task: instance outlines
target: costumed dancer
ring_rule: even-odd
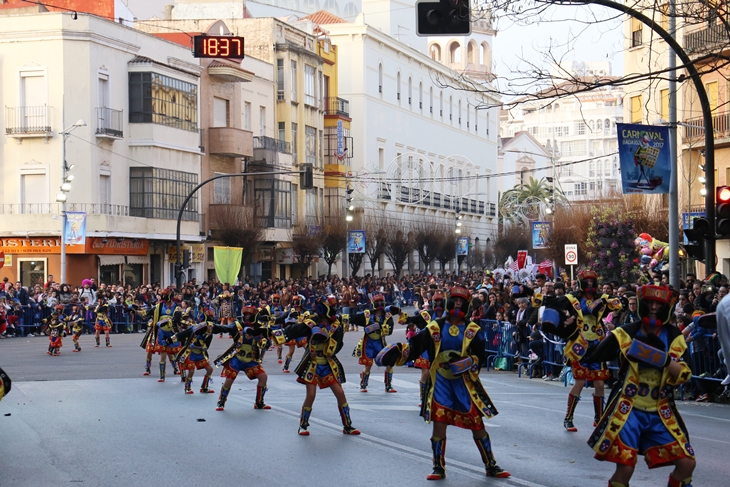
[[[445,306],[446,299],[443,291],[436,291],[433,295],[430,305],[430,312],[424,309],[417,314],[408,318],[407,322],[415,324],[419,329],[419,333],[426,332],[426,326],[429,322],[441,318],[447,317]],[[420,401],[419,408],[424,403],[426,391],[426,386],[431,364],[428,355],[428,351],[425,350],[414,362],[414,367],[421,370],[421,376],[419,380],[420,392]]]
[[[140,345],[147,352],[145,366],[143,375],[150,375],[152,355],[158,353],[160,354],[160,378],[157,382],[164,382],[166,369],[166,358],[169,350],[172,350],[171,354],[169,359],[173,368],[174,374],[178,374],[179,371],[173,359],[174,355],[178,352],[177,347],[171,347],[166,344],[166,339],[174,334],[173,323],[180,320],[180,312],[177,305],[173,300],[172,292],[168,287],[160,291],[160,300],[155,306],[152,311],[152,316],[148,324],[147,331]]]
[[[486,360],[484,335],[478,324],[464,321],[468,315],[471,296],[468,290],[461,286],[453,286],[447,304],[448,317],[430,321],[426,326],[427,333],[418,333],[411,339],[410,344],[394,344],[385,348],[377,357],[378,365],[402,365],[417,358],[427,350],[431,366],[427,383],[426,397],[421,409],[421,416],[428,422],[433,422],[431,442],[433,457],[433,471],[427,476],[427,480],[439,480],[445,478],[445,451],[447,426],[452,425],[470,430],[485,466],[487,477],[507,478],[511,474],[499,467],[493,453],[491,441],[483,423],[483,417],[491,418],[499,414],[479,379],[479,368]]]
[[[611,311],[618,311],[621,307],[621,302],[617,298],[609,299],[608,295],[599,295],[597,288],[597,275],[595,271],[585,270],[578,273],[578,281],[581,291],[575,296],[571,294],[566,295],[577,313],[576,322],[577,326],[574,333],[567,338],[564,355],[569,361],[575,382],[568,394],[567,411],[564,420],[564,428],[569,432],[577,432],[577,428],[573,422],[575,410],[580,399],[581,392],[585,386],[586,381],[592,381],[594,389],[593,397],[594,415],[594,426],[599,422],[604,410],[604,381],[610,377],[610,371],[605,362],[588,362],[582,359],[590,346],[594,346],[605,338],[606,332],[602,319],[604,315]]]
[[[105,346],[111,348],[110,339],[110,332],[112,325],[111,319],[108,316],[109,307],[107,303],[100,303],[96,309],[95,332],[95,339],[96,343],[95,347],[100,347],[100,333],[103,331],[105,335]]]
[[[272,331],[281,329],[281,322],[277,323],[277,319],[285,318],[286,311],[281,302],[281,296],[276,293],[271,296],[271,303],[266,306],[266,309],[269,314],[271,320],[269,326]],[[278,365],[283,363],[282,356],[283,345],[276,344],[276,348]]]
[[[69,333],[72,333],[72,339],[74,344],[74,348],[73,352],[80,352],[81,348],[79,344],[79,340],[84,328],[83,323],[84,317],[80,314],[78,305],[74,304],[71,308],[71,312],[68,314],[63,316],[63,321],[67,324]]]
[[[235,323],[235,309],[232,300],[232,296],[228,290],[224,290],[222,294],[218,296],[219,308],[219,316],[221,325],[226,326]],[[219,338],[223,338],[223,333],[219,334]]]
[[[42,321],[46,326],[45,332],[49,337],[49,345],[47,354],[54,356],[60,355],[60,350],[62,346],[62,338],[66,335],[65,331],[66,323],[59,317],[63,310],[63,305],[59,305],[55,307],[55,311],[47,318]]]
[[[360,375],[361,380],[360,385],[361,392],[367,392],[371,368],[378,353],[387,345],[385,337],[391,335],[393,331],[392,320],[388,320],[392,314],[400,314],[400,309],[391,305],[386,311],[384,295],[377,294],[372,299],[373,311],[367,310],[350,317],[351,323],[364,328],[364,334],[352,354],[358,358],[358,364],[365,366]],[[384,373],[385,393],[395,393],[398,391],[392,388],[392,367],[388,365]]]
[[[291,324],[295,322],[302,323],[307,315],[307,312],[303,306],[304,300],[301,295],[296,295],[292,297],[289,313],[285,321],[285,325]],[[301,338],[298,340],[289,340],[284,344],[289,347],[282,369],[284,373],[290,373],[289,367],[293,357],[294,352],[296,348],[305,348],[307,343],[306,338]]]
[[[182,346],[175,358],[175,362],[179,364],[181,371],[185,371],[185,394],[193,394],[192,385],[195,370],[205,369],[205,374],[200,389],[200,393],[213,394],[215,391],[209,387],[214,368],[209,363],[208,347],[210,347],[214,333],[220,333],[227,330],[207,318],[211,317],[206,315],[206,322],[195,325],[192,321],[188,312],[183,312],[181,321],[181,325],[192,325],[177,333],[168,339],[168,343],[180,342]]]
[[[336,315],[337,299],[333,296],[317,298],[314,308],[315,315],[299,323],[288,325],[283,332],[275,332],[272,336],[277,343],[290,339],[307,338],[306,352],[296,369],[297,381],[306,385],[306,394],[301,413],[298,435],[309,436],[309,421],[318,388],[330,388],[337,400],[344,434],[351,435],[359,435],[360,431],[352,426],[350,410],[342,384],[346,382],[344,370],[336,355],[342,348],[344,335],[343,328]]]
[[[258,380],[254,409],[271,409],[264,401],[264,397],[267,390],[267,375],[261,363],[262,350],[266,347],[268,333],[267,324],[270,318],[264,309],[258,311],[254,306],[247,305],[242,308],[240,321],[219,329],[224,333],[229,333],[233,338],[234,344],[214,361],[215,366],[223,365],[221,376],[225,378],[218,400],[216,410],[223,411],[232,385],[240,372],[244,372],[249,380]]]
[[[667,487],[691,487],[692,475],[696,464],[687,429],[675,404],[673,392],[674,388],[689,381],[692,374],[686,360],[688,356],[686,343],[682,333],[670,321],[677,298],[676,292],[666,287],[647,285],[641,287],[638,294],[640,321],[617,328],[594,349],[589,350],[585,358],[595,362],[611,360],[618,356],[620,362],[619,387],[614,387],[609,398],[606,412],[587,443],[596,451],[595,459],[616,463],[615,471],[608,483],[608,487],[628,487],[639,455],[643,455],[649,469],[674,465],[667,483]]]

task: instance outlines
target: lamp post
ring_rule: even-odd
[[[463,216],[459,214],[459,208],[457,207],[455,211],[456,217],[456,221],[455,232],[456,236],[455,249],[455,274],[458,279],[459,270],[458,255],[459,257],[458,248],[458,239],[461,232],[462,222]]]
[[[66,160],[66,141],[70,133],[76,128],[88,125],[83,119],[79,119],[76,123],[61,132],[62,138],[62,183],[60,187],[60,191],[56,197],[56,201],[61,203],[62,222],[61,235],[61,245],[60,268],[61,266],[60,279],[61,284],[66,283],[66,226],[67,219],[66,208],[67,194],[71,189],[71,182],[75,176],[67,174],[75,165],[68,166]]]
[[[346,176],[346,219],[345,217],[346,225],[346,231],[345,260],[343,272],[343,277],[348,278],[349,276],[349,223],[353,220],[353,216],[352,211],[354,211],[354,206],[352,202],[352,198],[351,194],[354,190],[349,188],[349,180]]]

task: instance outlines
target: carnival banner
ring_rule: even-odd
[[[456,252],[458,256],[467,256],[468,254],[469,242],[469,237],[460,237],[458,238],[457,239],[457,250]]]
[[[548,249],[549,247],[550,236],[552,232],[553,223],[548,221],[533,221],[531,224],[532,246],[533,249]]]
[[[349,254],[360,254],[365,253],[366,238],[366,234],[364,230],[349,230],[348,233],[348,239],[347,246]]]
[[[518,269],[522,269],[526,267],[527,261],[528,251],[526,250],[519,250],[518,253],[517,257]]]
[[[214,263],[216,272],[219,282],[226,284],[235,284],[241,267],[242,254],[243,248],[235,247],[224,247],[214,246]]]
[[[669,192],[671,169],[671,163],[669,151],[669,127],[634,124],[625,124],[617,123],[620,169],[622,180],[623,194],[663,194]]]
[[[86,212],[66,212],[66,222],[64,230],[65,236],[64,236],[66,245],[85,245],[86,239]]]

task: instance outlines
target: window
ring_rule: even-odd
[[[669,12],[670,12],[669,3],[662,3],[659,7],[661,14],[661,19],[660,23],[662,28],[669,33],[670,23]]]
[[[107,208],[106,204],[107,205],[111,204],[111,174],[100,174],[99,181],[99,198],[98,202],[102,207],[102,213],[106,213],[105,209]]]
[[[290,75],[291,79],[291,101],[296,102],[297,100],[297,63],[294,59],[291,62],[291,71]]]
[[[306,193],[306,210],[305,217],[309,219],[317,216],[316,209],[316,203],[317,195],[316,190],[307,190]]]
[[[327,94],[329,81],[327,78],[327,84],[325,84],[325,77],[321,71],[317,74],[319,74],[319,85],[317,106],[324,110],[324,101]]]
[[[198,104],[198,87],[194,84],[152,72],[134,72],[129,74],[129,123],[154,123],[194,132],[198,130],[197,118]]]
[[[397,96],[397,100],[401,100],[401,76],[400,72],[397,73],[396,86]]]
[[[631,47],[636,47],[642,45],[642,30],[643,24],[640,20],[635,18],[631,18]]]
[[[217,97],[214,97],[213,104],[213,113],[214,117],[213,123],[213,127],[226,127],[230,125],[229,106],[229,100]]]
[[[109,90],[109,75],[105,73],[98,73],[98,107],[102,108],[109,107],[110,103]]]
[[[587,145],[585,140],[580,140],[576,141],[566,141],[560,143],[560,152],[565,156],[582,156],[586,155],[587,149]]]
[[[214,193],[213,204],[231,204],[231,178],[222,178],[214,180]],[[221,175],[224,173],[215,173],[215,176]]]
[[[586,131],[586,125],[583,121],[579,121],[574,123],[575,133],[577,135],[585,135]]]
[[[408,104],[411,105],[412,105],[412,81],[411,77],[409,77],[408,82]]]
[[[383,68],[382,64],[379,64],[378,71],[378,91],[381,95],[383,91]]]
[[[265,136],[266,134],[266,107],[262,106],[260,106],[260,136]]]
[[[714,114],[717,110],[718,106],[718,81],[711,81],[713,82],[708,82],[705,86],[711,110]]]
[[[41,169],[32,173],[21,174],[21,213],[43,213],[48,211],[42,209],[48,204],[48,194],[49,194],[46,174],[45,169]]]
[[[431,115],[433,116],[433,104],[434,106],[433,99],[433,88],[431,87],[429,91],[429,101],[430,105],[429,106]]]
[[[278,122],[278,140],[284,142],[286,137],[285,134],[285,122]]]
[[[577,195],[586,195],[587,193],[587,183],[583,182],[579,183],[575,183],[574,186],[574,194]]]
[[[251,131],[251,103],[249,102],[245,102],[244,105],[243,122],[243,126],[245,130]]]
[[[297,155],[298,155],[298,123],[292,123],[291,126],[292,137],[291,150],[292,148],[293,163],[298,163]]]
[[[305,153],[306,163],[317,164],[316,141],[317,131],[315,127],[305,126]]]
[[[290,198],[291,204],[291,225],[298,225],[298,184],[291,184],[291,194]]]
[[[130,167],[129,171],[130,205],[129,212],[130,216],[166,219],[177,219],[179,210],[185,200],[190,193],[198,184],[198,175],[193,173],[150,167]],[[198,197],[196,193],[189,201],[183,212],[183,220],[192,221],[198,221]]]
[[[660,89],[661,107],[660,116],[663,120],[668,121],[669,119],[669,89]]]
[[[316,71],[314,67],[309,65],[305,65],[305,104],[312,106],[316,106],[315,89],[315,73]]]
[[[277,100],[281,101],[285,99],[285,84],[284,63],[284,59],[277,59]]]
[[[423,84],[421,81],[419,84],[419,109],[423,110]]]
[[[631,123],[641,123],[642,119],[642,96],[640,95],[630,97],[630,119]]]
[[[589,178],[595,178],[596,176],[596,162],[594,161],[590,161],[589,164]]]
[[[21,113],[15,117],[16,130],[22,132],[51,132],[51,126],[50,114],[47,107],[48,101],[48,89],[44,70],[34,70],[30,71],[21,71],[20,76],[21,97],[20,101]]]
[[[319,161],[319,167],[322,168],[324,167],[323,163],[324,149],[324,139],[323,132],[321,129],[319,132],[318,159]]]
[[[266,228],[291,228],[291,215],[292,215],[290,203],[292,193],[291,182],[277,179],[260,179],[256,178],[254,185],[254,189],[256,202],[256,212],[260,225]]]

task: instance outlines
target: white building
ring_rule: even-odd
[[[563,68],[577,76],[578,82],[566,81],[535,95],[541,99],[520,102],[504,117],[500,127],[502,137],[511,137],[521,131],[528,131],[550,152],[556,155],[555,161],[559,187],[569,200],[588,200],[599,199],[620,190],[620,181],[616,124],[623,122],[623,87],[609,85],[585,90],[586,86],[595,82],[608,83],[612,80],[609,62],[577,63]]]
[[[106,282],[138,284],[153,281],[171,282],[166,248],[175,238],[177,213],[184,199],[200,180],[199,81],[201,67],[193,58],[190,50],[114,22],[83,13],[65,12],[0,16],[1,104],[5,106],[4,137],[0,152],[0,249],[13,255],[12,264],[4,267],[3,274],[19,277],[26,286],[44,280],[49,273],[60,281],[61,216],[64,206],[56,201],[63,178],[64,128],[70,132],[65,141],[66,166],[73,179],[64,209],[86,213],[86,244],[68,248],[67,282],[78,285],[83,278],[105,276]],[[182,238],[189,242],[201,241],[198,198],[194,198],[183,213]],[[73,126],[80,118],[86,122],[86,126]]]
[[[438,220],[449,223],[455,220],[457,207],[463,217],[468,236],[482,241],[495,236],[497,228],[496,206],[498,197],[494,177],[497,164],[497,129],[499,100],[471,91],[460,75],[423,53],[411,48],[366,23],[361,14],[354,23],[334,23],[321,26],[339,50],[339,96],[349,100],[352,123],[351,133],[355,146],[351,167],[355,205],[365,208],[365,212],[382,209],[398,221]]]

